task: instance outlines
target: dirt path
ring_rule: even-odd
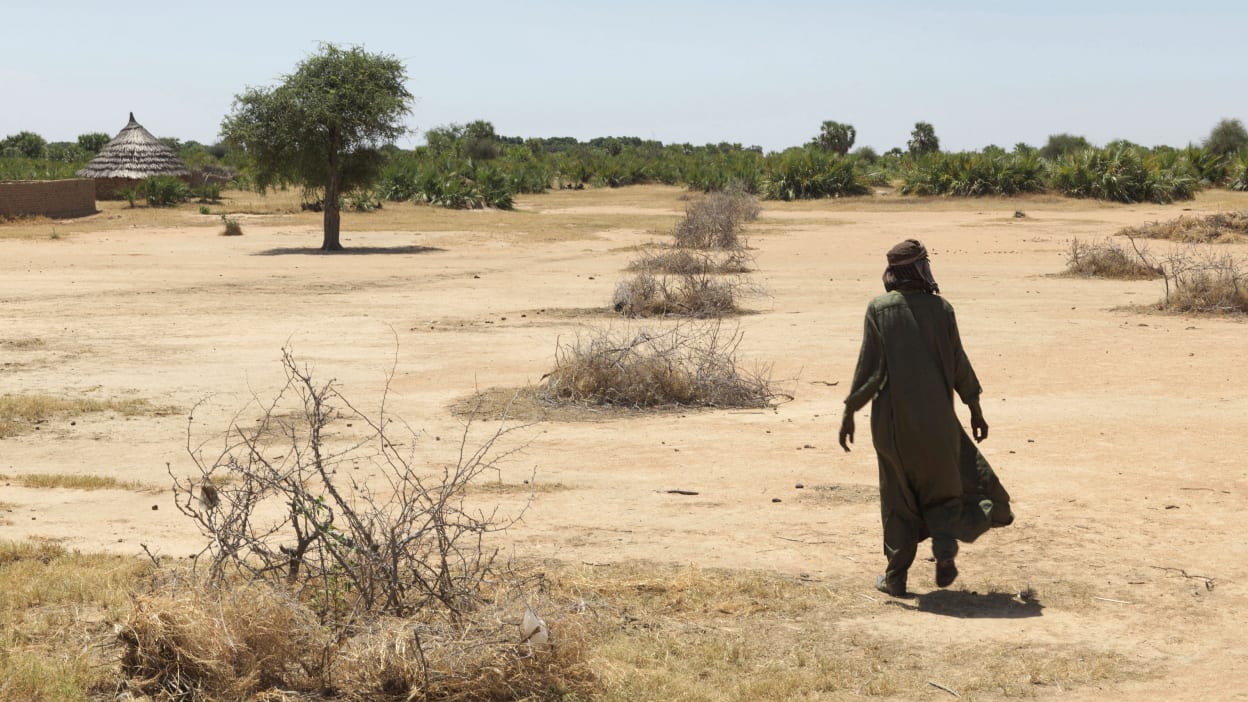
[[[900,239],[916,236],[933,251],[933,270],[958,313],[964,342],[985,388],[984,407],[992,434],[982,448],[1015,498],[1018,523],[963,549],[961,589],[837,625],[881,638],[947,640],[963,637],[1025,653],[1029,645],[1112,652],[1139,674],[1109,689],[1035,690],[1039,696],[1245,699],[1248,677],[1240,664],[1248,655],[1248,547],[1241,532],[1248,496],[1247,326],[1241,321],[1161,316],[1123,308],[1157,300],[1159,283],[1058,279],[1070,237],[1100,238],[1126,225],[1180,215],[1182,207],[1115,207],[1058,201],[940,203],[936,206],[838,203],[768,204],[751,237],[767,296],[745,301],[756,313],[739,318],[745,359],[768,363],[794,399],[773,410],[646,415],[613,420],[538,424],[524,432],[531,444],[498,478],[513,487],[532,477],[544,488],[509,538],[517,554],[589,563],[641,559],[855,579],[865,590],[881,567],[874,459],[864,418],[855,452],[841,453],[834,434],[861,337],[861,314],[879,288],[884,250]],[[193,424],[200,437],[219,431],[252,394],[277,389],[283,344],[367,405],[398,358],[389,409],[448,445],[460,428],[446,406],[478,388],[532,385],[551,367],[556,344],[587,324],[622,323],[583,310],[606,306],[635,245],[656,237],[628,217],[683,212],[678,190],[655,188],[644,203],[613,204],[603,193],[590,206],[550,194],[539,208],[557,232],[560,213],[597,214],[617,223],[585,237],[529,236],[474,230],[468,214],[462,231],[357,232],[344,236],[347,246],[389,252],[328,257],[304,252],[319,236],[310,228],[249,223],[244,237],[223,238],[210,228],[104,230],[57,240],[0,241],[0,393],[145,399],[184,410],[171,416],[127,418],[93,415],[42,425],[37,432],[0,440],[0,473],[102,474],[153,485],[154,492],[38,490],[0,483],[0,539],[50,538],[79,549],[139,553],[140,542],[165,555],[189,556],[201,543],[166,495],[166,465],[186,473],[186,410],[207,397]],[[990,596],[1031,590],[1035,598],[970,616]],[[921,562],[910,585],[921,594],[935,588]],[[520,508],[515,490],[499,498],[507,511]],[[912,606],[957,616],[914,616]],[[447,452],[434,440],[426,449],[433,460]]]

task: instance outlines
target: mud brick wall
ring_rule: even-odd
[[[69,218],[95,214],[95,182],[90,179],[68,179],[66,180],[0,182],[0,219],[27,216],[45,216],[53,218]]]

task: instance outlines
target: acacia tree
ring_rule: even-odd
[[[324,190],[322,251],[341,251],[339,194],[375,182],[383,160],[382,148],[407,131],[401,120],[410,110],[411,95],[405,87],[406,71],[399,59],[383,54],[371,54],[358,47],[344,49],[325,43],[319,53],[307,58],[275,88],[250,88],[235,97],[233,112],[223,120],[221,131],[226,144],[244,152],[253,166],[256,185],[264,187],[283,182]]]

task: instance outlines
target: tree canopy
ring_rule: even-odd
[[[324,229],[323,250],[340,250],[340,194],[373,183],[379,175],[384,159],[382,148],[408,131],[401,120],[410,110],[411,95],[405,87],[406,71],[401,61],[389,55],[368,53],[358,46],[345,49],[325,43],[319,52],[305,59],[276,88],[250,88],[235,97],[233,112],[222,121],[222,135],[226,144],[247,154],[258,186],[264,187],[280,183],[297,184],[324,192]]]
[[[1218,155],[1227,155],[1234,154],[1248,145],[1248,132],[1241,121],[1237,119],[1223,119],[1214,127],[1205,142],[1205,150]]]
[[[0,141],[0,155],[13,156],[18,156],[33,159],[43,158],[45,154],[47,143],[45,139],[36,133],[28,131],[23,131],[17,134],[8,136]]]
[[[112,140],[108,134],[101,132],[95,132],[81,134],[77,138],[77,145],[86,152],[93,154],[97,153]]]
[[[1092,145],[1084,136],[1062,133],[1050,135],[1046,144],[1038,151],[1041,157],[1051,160],[1055,160],[1069,153],[1091,149]]]
[[[939,152],[939,141],[931,124],[924,122],[917,122],[911,134],[911,138],[907,144],[910,153],[915,156],[921,156],[925,154]]]
[[[822,123],[820,134],[814,138],[813,144],[821,148],[842,156],[846,155],[853,146],[856,136],[856,129],[851,125],[828,120]]]

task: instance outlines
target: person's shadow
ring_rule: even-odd
[[[935,590],[924,594],[917,594],[904,603],[893,600],[899,606],[917,611],[960,618],[997,618],[1004,619],[1025,618],[1041,616],[1044,607],[1031,592],[1015,593],[994,592],[984,593],[961,590]]]
[[[256,252],[252,255],[263,256],[304,255],[316,255],[339,256],[422,254],[446,251],[440,248],[416,245],[400,245],[396,246],[374,247],[348,247],[338,251],[328,252],[319,248],[309,247],[275,248]]]

